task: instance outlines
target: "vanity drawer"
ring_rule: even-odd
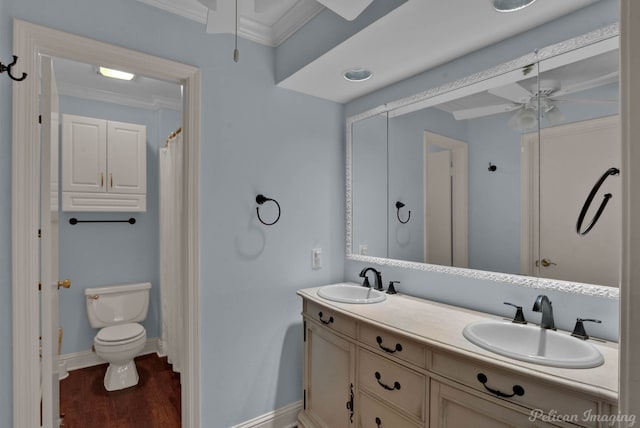
[[[358,418],[359,422],[358,426],[361,428],[416,428],[424,426],[423,424],[411,421],[378,400],[360,391],[356,404],[358,409]]]
[[[465,359],[457,358],[447,354],[433,352],[432,356],[431,371],[485,393],[496,398],[497,394],[488,390],[490,389],[508,395],[512,394],[520,387],[524,393],[520,396],[500,397],[504,399],[532,410],[541,410],[546,413],[561,415],[575,416],[578,420],[574,423],[587,427],[598,427],[598,422],[582,416],[586,414],[597,415],[599,407],[597,400],[589,398],[576,392],[525,376]]]
[[[374,327],[366,324],[360,324],[358,339],[363,343],[383,352],[423,368],[425,367],[425,350],[423,346],[410,340]]]
[[[387,359],[360,348],[358,354],[358,379],[359,385],[376,396],[422,421],[425,415],[426,389],[426,381],[425,376],[412,370],[397,364]]]
[[[319,322],[328,328],[342,333],[355,338],[356,334],[356,323],[354,319],[345,316],[328,308],[307,300],[305,302],[304,313],[312,319]]]

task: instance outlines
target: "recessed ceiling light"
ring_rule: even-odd
[[[524,8],[532,4],[536,0],[492,0],[493,6],[496,11],[503,12],[511,12],[519,10]]]
[[[135,76],[134,74],[118,70],[106,68],[101,66],[98,70],[99,74],[106,77],[123,80],[132,80]]]
[[[353,68],[348,70],[343,73],[344,78],[348,81],[353,82],[360,82],[368,80],[372,77],[372,72],[366,68]]]

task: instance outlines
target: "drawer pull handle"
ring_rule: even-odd
[[[329,325],[327,324],[332,324],[334,321],[333,317],[331,315],[328,321],[323,320],[323,313],[321,312],[319,312],[319,318],[322,323],[322,324]]]
[[[488,380],[487,376],[480,372],[477,376],[478,381],[483,384],[484,388],[488,391],[494,394],[499,397],[510,398],[516,396],[523,396],[525,392],[523,387],[519,385],[514,385],[512,388],[514,393],[510,394],[506,394],[498,390],[493,389],[487,386],[486,384]]]
[[[401,386],[399,382],[395,380],[393,387],[391,387],[385,384],[380,381],[381,377],[380,373],[379,372],[375,372],[375,378],[376,378],[379,385],[385,389],[391,391],[396,390],[400,390]]]
[[[377,427],[380,428],[382,427],[382,422],[380,418],[378,417],[376,417],[375,420]]]
[[[382,345],[383,340],[380,336],[376,336],[376,340],[380,348],[384,351],[390,353],[401,352],[403,348],[402,349],[402,345],[398,343],[395,345],[395,349],[391,349],[386,347]]]

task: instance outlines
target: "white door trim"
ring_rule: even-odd
[[[39,256],[38,248],[39,202],[39,143],[38,54],[46,54],[124,70],[182,84],[185,98],[183,115],[185,172],[185,247],[183,253],[186,268],[187,332],[186,340],[188,357],[182,374],[182,403],[186,403],[182,412],[182,427],[195,428],[200,426],[199,271],[199,162],[200,140],[200,73],[198,68],[26,22],[14,18],[14,52],[20,59],[16,73],[28,72],[27,80],[13,84],[12,185],[12,222],[13,388],[13,427],[40,427],[39,308],[38,302]]]

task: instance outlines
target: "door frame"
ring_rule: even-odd
[[[28,73],[27,79],[13,85],[12,160],[12,245],[13,415],[14,427],[40,427],[40,382],[39,341],[40,319],[38,286],[39,276],[39,184],[40,180],[39,149],[40,132],[38,123],[39,107],[39,54],[64,57],[70,59],[125,70],[155,78],[182,84],[184,97],[183,121],[185,170],[184,191],[185,198],[184,251],[186,294],[186,344],[188,356],[181,374],[182,382],[182,426],[186,428],[200,427],[199,259],[199,174],[201,85],[200,70],[195,67],[23,21],[15,18],[13,24],[13,40],[14,54],[20,57],[19,71]]]

